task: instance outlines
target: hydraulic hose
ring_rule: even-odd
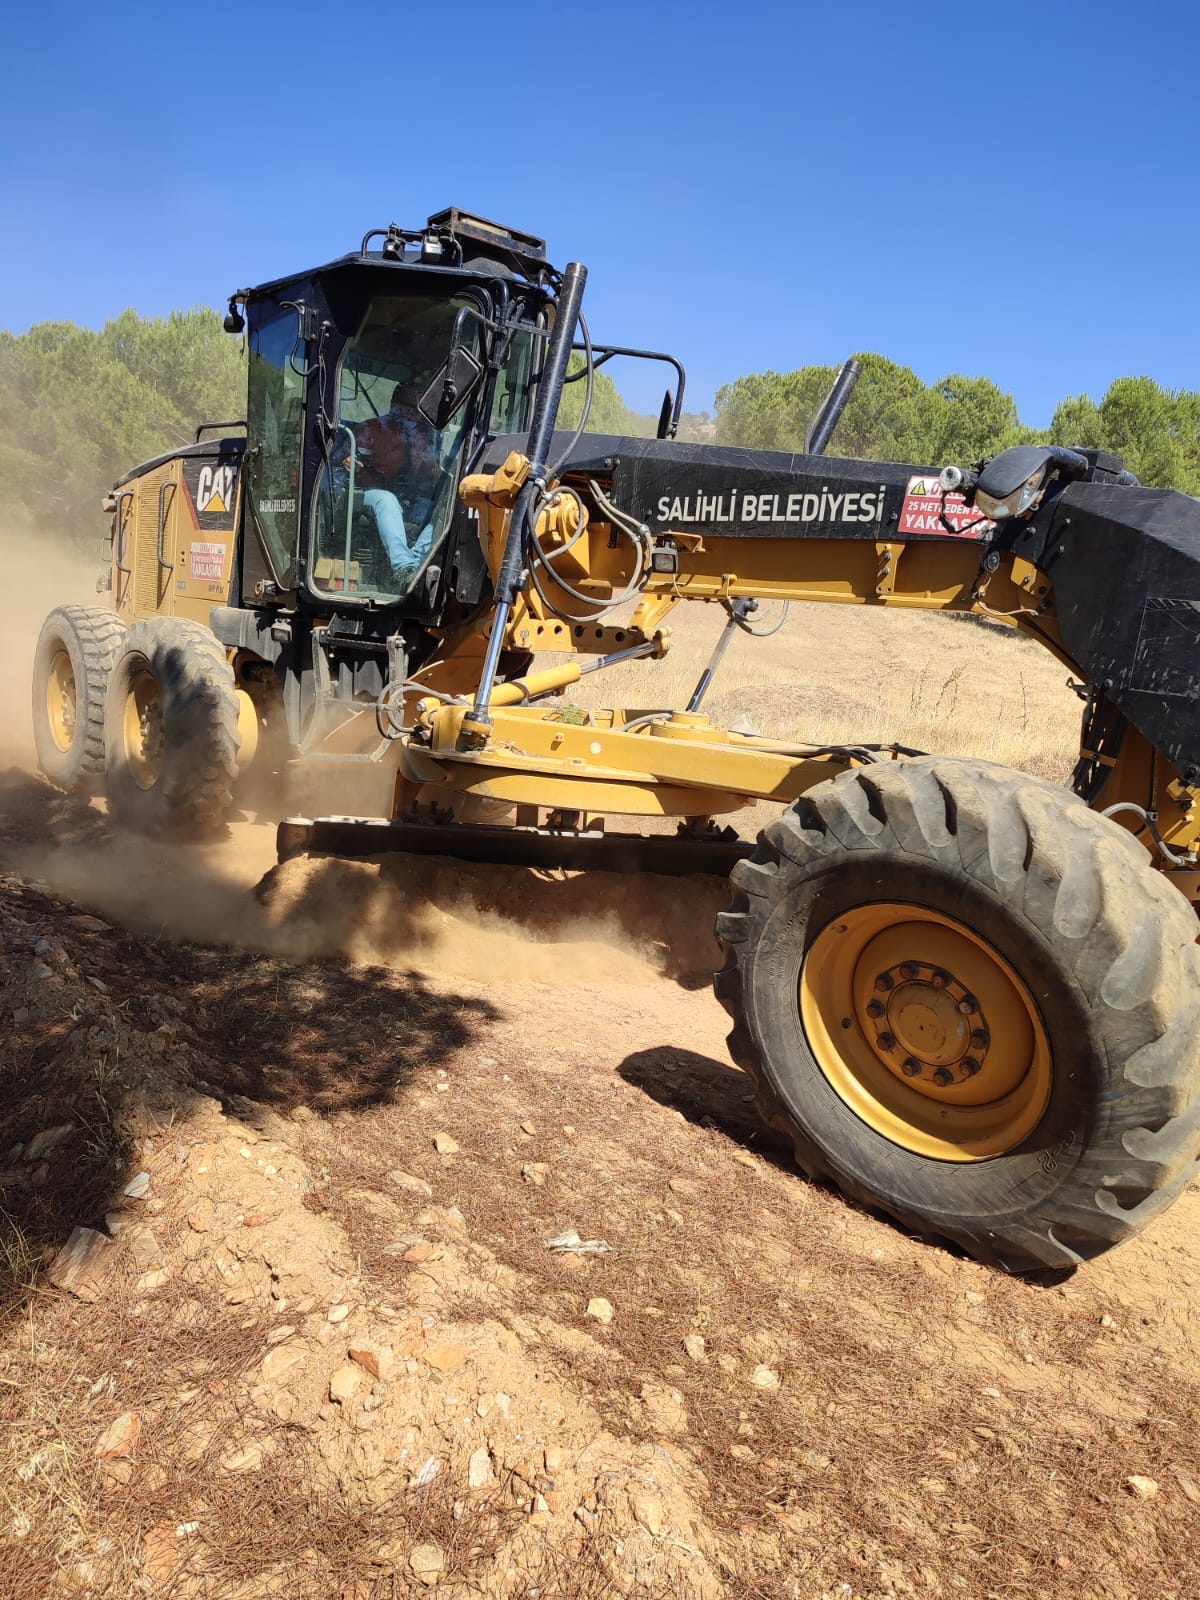
[[[1196,857],[1194,853],[1180,853],[1168,846],[1159,831],[1155,821],[1146,809],[1133,802],[1119,802],[1100,813],[1107,818],[1113,818],[1122,814],[1134,814],[1141,818],[1145,829],[1149,832],[1158,849],[1167,861],[1176,866],[1195,866]]]

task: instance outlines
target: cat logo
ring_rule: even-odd
[[[228,465],[218,465],[214,467],[206,466],[201,468],[197,483],[196,504],[199,513],[214,515],[228,512],[233,502],[235,472],[233,467]]]

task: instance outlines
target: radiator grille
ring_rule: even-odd
[[[158,525],[160,488],[174,476],[168,468],[149,475],[137,485],[135,510],[136,528],[135,604],[138,615],[162,611],[172,575],[158,564]],[[168,529],[165,547],[168,560],[172,559],[173,537],[173,496],[168,494],[166,509]]]

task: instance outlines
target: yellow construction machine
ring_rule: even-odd
[[[62,788],[104,787],[116,818],[140,829],[193,835],[220,827],[244,768],[285,759],[350,775],[357,816],[283,820],[279,850],[371,854],[390,848],[567,868],[732,874],[732,903],[717,925],[728,956],[716,990],[732,1016],[731,1053],[757,1083],[762,1116],[791,1137],[801,1167],[911,1228],[1014,1270],[1072,1266],[1135,1233],[1188,1185],[1200,1153],[1200,974],[1197,959],[1200,727],[1194,664],[1200,620],[1200,501],[1136,484],[1118,459],[1098,451],[1022,446],[971,466],[834,460],[823,453],[855,375],[845,368],[799,456],[677,442],[684,372],[670,356],[592,343],[582,311],[585,268],[552,269],[540,240],[450,209],[416,230],[381,229],[345,258],[231,296],[226,329],[247,336],[247,420],[132,471],[111,494],[111,606],[54,611],[39,644],[34,709],[43,771]],[[767,602],[809,601],[961,612],[1002,619],[1051,651],[1081,686],[1080,754],[1070,790],[991,764],[878,745],[781,742],[713,726],[701,705],[721,647],[685,709],[655,706],[650,664],[669,650],[668,616],[682,600],[723,606],[730,635]],[[675,373],[654,440],[555,431],[563,392],[618,354],[671,362]],[[637,657],[648,661],[644,707],[579,713],[564,697],[582,676]],[[787,807],[754,843],[718,820],[764,798]]]

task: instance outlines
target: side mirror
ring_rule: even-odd
[[[665,392],[658,419],[655,437],[661,441],[673,437],[672,423],[674,406],[674,397],[669,389]]]
[[[418,408],[422,416],[439,431],[446,427],[465,404],[482,378],[484,367],[482,361],[464,345],[455,342],[448,359],[420,398]]]

